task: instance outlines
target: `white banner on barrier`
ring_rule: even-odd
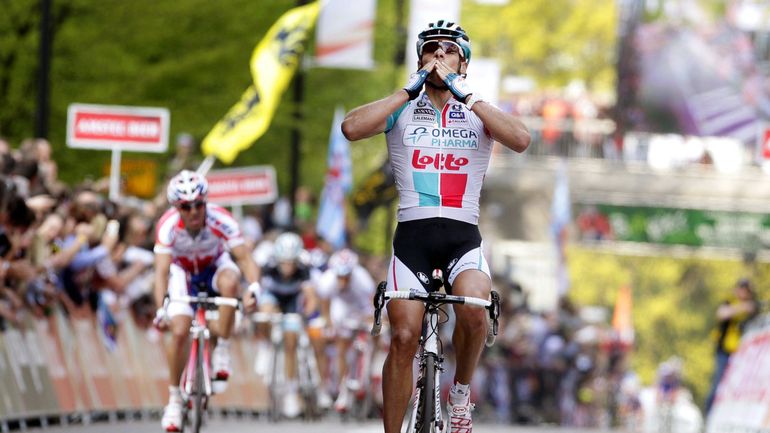
[[[731,356],[729,365],[719,386],[715,402],[707,421],[707,433],[724,433],[740,431],[750,431],[754,433],[765,433],[770,432],[770,366],[770,326],[763,326],[746,334],[741,341],[739,349]]]

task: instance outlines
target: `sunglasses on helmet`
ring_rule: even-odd
[[[177,205],[177,207],[181,210],[186,212],[190,211],[194,206],[198,210],[202,208],[206,205],[206,201],[196,201],[192,202],[184,202]]]
[[[432,54],[440,48],[447,54],[458,54],[463,57],[463,52],[459,44],[455,42],[451,41],[428,41],[423,43],[421,47],[421,54]]]

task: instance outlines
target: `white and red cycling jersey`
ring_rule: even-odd
[[[399,196],[398,222],[438,217],[449,218],[477,225],[479,216],[479,201],[483,180],[489,164],[493,141],[480,118],[463,104],[451,97],[440,110],[433,106],[427,94],[423,93],[420,97],[403,105],[387,119],[386,136],[393,172]]]
[[[215,263],[218,258],[226,251],[245,243],[237,222],[227,210],[219,206],[207,202],[205,224],[201,231],[194,237],[186,230],[182,219],[177,208],[171,208],[163,214],[158,223],[156,233],[154,253],[171,254],[173,263],[179,266],[191,274],[197,274]]]

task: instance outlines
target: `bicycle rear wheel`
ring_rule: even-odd
[[[203,415],[205,394],[204,375],[203,369],[204,367],[204,338],[201,334],[194,343],[196,352],[196,362],[192,392],[192,433],[199,433],[203,422]]]

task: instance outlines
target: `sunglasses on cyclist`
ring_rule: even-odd
[[[181,210],[187,212],[188,212],[194,207],[198,210],[202,208],[206,205],[206,201],[197,201],[193,202],[185,202],[178,205],[176,206]]]
[[[462,51],[460,45],[452,41],[428,41],[423,43],[421,47],[421,54],[432,54],[440,48],[444,51],[445,54],[457,54],[462,56]]]

